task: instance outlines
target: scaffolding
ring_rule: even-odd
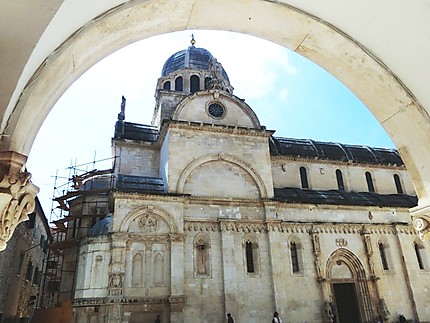
[[[39,303],[42,308],[58,307],[62,301],[73,298],[76,274],[76,267],[78,256],[78,246],[80,239],[86,236],[89,229],[101,218],[111,212],[111,208],[109,196],[115,184],[114,168],[116,162],[114,157],[83,164],[71,166],[66,169],[69,173],[67,177],[55,175],[50,220],[53,240],[48,244],[49,253],[46,262],[46,269],[44,282]],[[112,161],[112,168],[101,170],[95,169],[98,163],[105,163],[108,161]],[[88,171],[87,167],[92,165],[92,169]],[[66,275],[68,279],[62,280]]]

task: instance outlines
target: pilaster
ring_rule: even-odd
[[[171,248],[171,295],[169,299],[171,314],[171,322],[184,322],[183,309],[186,300],[184,294],[184,236],[181,234],[170,234]]]
[[[125,257],[126,239],[125,235],[120,233],[112,234],[111,249],[111,262],[109,265],[109,283],[108,287],[109,291],[109,300],[110,304],[108,310],[107,322],[112,323],[118,323],[122,321],[122,310],[121,301],[123,298],[123,292],[125,272],[125,267],[126,261]]]
[[[269,245],[269,249],[270,265],[272,269],[272,278],[273,298],[274,308],[271,309],[271,312],[277,311],[281,308],[286,307],[286,292],[288,292],[285,288],[285,277],[283,274],[285,271],[285,263],[276,258],[279,257],[281,247],[279,237],[279,231],[281,220],[267,220],[268,233]]]
[[[234,236],[235,220],[225,219],[220,219],[221,237],[222,259],[221,263],[223,264],[224,308],[224,313],[230,312],[235,313],[239,312],[240,305],[238,302],[236,294],[236,284],[237,280],[236,277],[237,271],[235,263],[236,259],[237,259],[236,252]]]

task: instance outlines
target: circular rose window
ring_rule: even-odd
[[[218,119],[223,117],[225,114],[225,109],[221,104],[217,103],[211,103],[208,107],[208,112],[211,117],[216,118]]]

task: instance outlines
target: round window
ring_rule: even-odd
[[[208,112],[211,117],[216,118],[222,118],[225,114],[225,109],[221,104],[217,103],[211,103],[208,107]]]

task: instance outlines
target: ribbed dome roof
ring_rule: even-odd
[[[178,52],[169,57],[165,63],[162,70],[162,77],[163,77],[174,72],[185,68],[205,70],[209,70],[209,61],[213,60],[214,62],[215,59],[211,53],[207,50],[203,48],[198,48],[194,46],[190,46],[186,49]],[[223,67],[222,69],[222,73],[225,78],[229,80],[228,76]]]

